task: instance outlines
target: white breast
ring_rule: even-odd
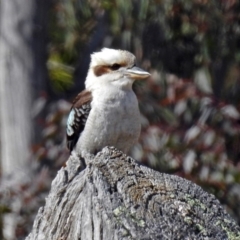
[[[93,100],[91,106],[91,111],[86,123],[85,128],[77,144],[78,152],[96,153],[106,146],[114,146],[123,152],[127,153],[133,145],[138,139],[140,132],[140,115],[136,96],[132,90],[123,90],[106,88],[93,92]]]

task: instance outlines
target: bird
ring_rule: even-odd
[[[71,153],[74,151],[83,158],[85,154],[95,154],[107,146],[113,146],[118,149],[127,154],[131,148],[138,140],[141,130],[140,113],[137,98],[132,88],[133,84],[136,80],[142,80],[149,77],[150,73],[136,66],[136,57],[128,51],[124,50],[119,50],[107,48],[103,48],[101,51],[91,54],[91,60],[85,83],[85,89],[77,95],[73,102],[67,121],[66,131],[67,139],[67,146]]]

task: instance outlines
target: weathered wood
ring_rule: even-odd
[[[222,239],[240,239],[240,228],[221,206],[218,200],[212,195],[205,192],[197,185],[179,177],[160,173],[140,165],[136,161],[111,147],[103,149],[97,156],[86,159],[87,167],[81,171],[81,165],[79,159],[73,157],[68,160],[67,166],[61,169],[52,183],[52,187],[45,206],[40,208],[34,223],[32,231],[26,240],[54,240],[101,239],[105,240],[118,239]]]

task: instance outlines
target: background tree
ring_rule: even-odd
[[[0,1],[0,54],[1,58],[0,65],[0,96],[1,152],[1,156],[0,160],[1,164],[2,187],[4,188],[4,182],[9,184],[16,185],[20,182],[24,182],[29,181],[30,174],[28,166],[30,155],[30,147],[39,136],[40,128],[33,120],[38,113],[39,109],[44,103],[45,99],[38,99],[39,102],[33,103],[47,87],[48,82],[46,77],[47,72],[46,63],[47,56],[46,41],[46,20],[43,16],[46,9],[47,3],[43,4],[37,3],[39,1],[27,0],[22,1],[16,0],[11,1]],[[17,217],[21,208],[16,205],[17,201],[14,204],[10,203],[11,213],[4,215],[4,227],[5,237],[11,239],[15,239],[15,228],[17,224]],[[0,217],[2,217],[1,212],[8,209],[1,208],[0,213]],[[1,240],[4,237],[0,236]],[[35,130],[33,133],[33,126]]]

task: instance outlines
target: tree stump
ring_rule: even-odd
[[[195,184],[179,177],[161,173],[141,165],[113,147],[106,147],[95,156],[90,156],[85,159],[87,167],[81,171],[81,160],[75,157],[70,157],[66,166],[60,170],[52,183],[51,190],[46,200],[45,206],[40,208],[35,220],[33,228],[26,240],[81,240],[101,239],[105,240],[118,239],[164,239],[168,240],[185,239],[240,239],[240,228],[221,206],[218,200],[211,194],[207,193]]]

